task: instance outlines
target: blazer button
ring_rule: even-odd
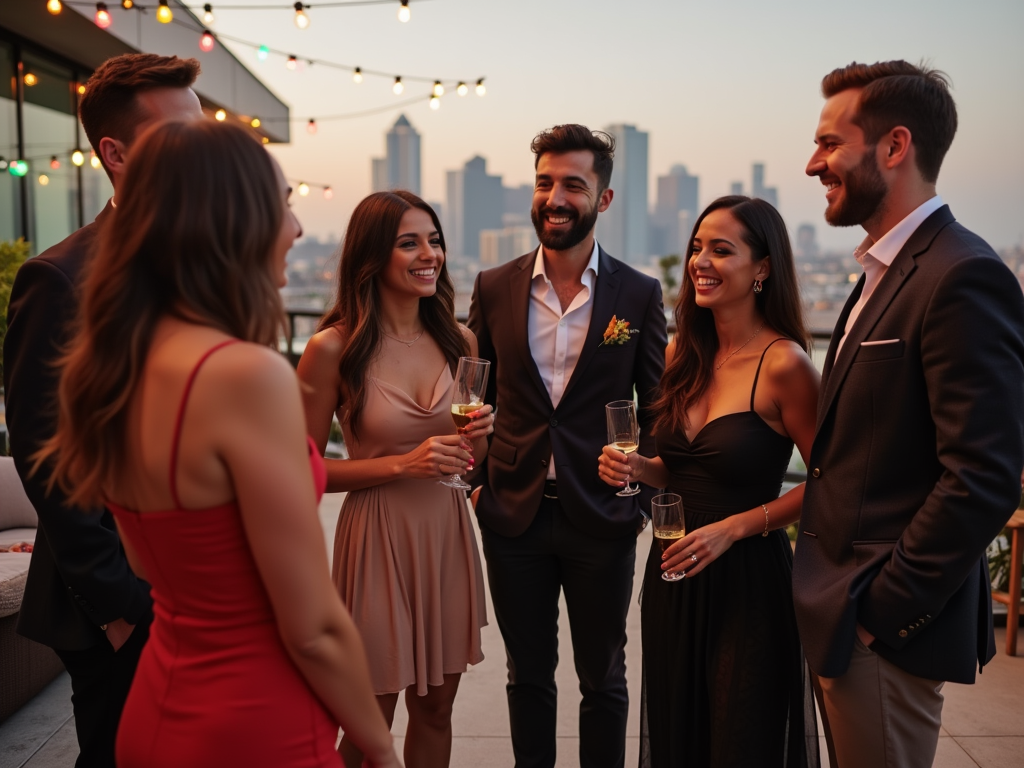
[[[814,468],[812,472],[812,477],[816,478],[820,477],[821,473],[820,468]]]
[[[551,427],[557,427],[558,425],[558,420],[554,418],[552,418],[549,423]]]
[[[901,638],[904,638],[908,636],[908,634],[907,630],[903,629],[898,633]]]

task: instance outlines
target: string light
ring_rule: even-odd
[[[104,2],[97,2],[96,5],[95,21],[96,25],[102,29],[108,28],[111,24],[112,20],[110,15]]]
[[[45,174],[39,174],[38,181],[41,186],[47,186],[50,181],[49,177]]]
[[[434,83],[432,92],[433,96],[438,97],[438,98],[444,95],[445,91],[443,84],[439,81],[435,81]]]
[[[92,168],[97,169],[101,168],[102,163],[99,158],[93,150],[90,154],[90,164]]]
[[[457,93],[461,98],[467,95],[469,91],[468,87],[465,82],[460,81],[457,86]]]
[[[0,172],[8,169],[9,165],[8,161],[2,156],[0,156]]]
[[[362,71],[360,67],[356,67],[353,73],[353,83],[359,84],[363,82],[363,76]]]
[[[430,108],[435,111],[440,108],[440,99],[437,95],[433,95],[430,97],[429,104]]]
[[[268,58],[270,51],[269,47],[265,45],[261,45],[257,50],[257,57],[259,61],[263,62]]]
[[[407,23],[411,17],[411,12],[409,6],[409,0],[400,0],[401,3],[398,12],[398,19],[400,22]]]
[[[79,84],[77,87],[77,93],[80,95],[84,95],[86,91],[86,86],[83,84]]]
[[[61,13],[63,7],[60,0],[48,0],[47,4],[47,8],[48,12],[52,15],[57,15]]]
[[[298,59],[293,55],[289,55],[286,64],[286,68],[292,71],[296,70],[298,66]]]
[[[484,84],[484,78],[481,78],[477,81],[475,90],[477,95],[483,97],[486,93],[486,88]]]
[[[308,134],[312,135],[316,135],[318,127],[314,118],[310,118],[307,124],[306,130]]]
[[[299,195],[303,197],[308,196],[310,189],[309,185],[304,182],[300,182],[297,189]]]
[[[77,167],[81,167],[84,163],[84,155],[80,150],[76,149],[71,156],[71,162]]]
[[[250,124],[252,128],[259,128],[261,124],[261,120],[257,117],[255,117],[251,119]]]
[[[204,31],[201,37],[199,46],[202,51],[209,52],[213,50],[215,43],[215,37],[208,31]]]
[[[164,24],[170,23],[173,19],[173,14],[170,8],[169,8],[167,0],[159,0],[159,5],[156,14],[157,21]]]
[[[265,145],[270,143],[270,138],[266,136],[262,136],[262,143]]]
[[[393,87],[393,92],[397,95],[401,95],[404,90],[404,86],[402,80],[400,76],[396,76]]]
[[[121,4],[123,9],[129,10],[135,6],[133,0],[122,0]]]
[[[202,18],[205,25],[211,25],[215,23],[215,18],[213,13],[211,4],[208,3],[203,5],[204,11]]]
[[[333,192],[332,187],[328,186],[323,189],[323,195],[324,199],[329,200],[333,199]]]
[[[50,167],[54,170],[58,170],[61,166],[60,162],[56,155],[51,156],[49,163]]]
[[[307,29],[310,24],[309,16],[305,13],[303,3],[301,2],[297,2],[294,4],[295,12],[294,22],[296,27],[302,30]]]
[[[23,160],[15,160],[10,162],[7,170],[11,175],[19,178],[27,175],[28,171],[28,163]]]
[[[24,75],[23,80],[24,84],[30,87],[35,86],[38,82],[38,77],[33,73],[29,72]]]
[[[217,121],[224,121],[227,115],[226,111],[222,108],[216,111],[214,116]]]

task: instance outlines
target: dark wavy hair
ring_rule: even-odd
[[[531,143],[531,150],[535,156],[535,170],[544,154],[563,154],[575,151],[590,151],[593,157],[593,170],[598,179],[598,192],[602,192],[609,187],[612,175],[615,146],[615,140],[613,136],[603,131],[593,131],[585,126],[577,124],[564,124],[554,126],[537,134]]]
[[[52,458],[55,466],[50,480],[67,493],[69,504],[87,507],[103,502],[103,492],[123,470],[128,449],[126,434],[129,404],[137,391],[157,322],[166,315],[202,322],[241,340],[275,346],[284,328],[284,312],[270,262],[285,214],[273,160],[248,130],[235,124],[212,121],[172,122],[156,124],[138,139],[118,195],[119,202],[104,225],[84,284],[76,331],[62,360],[57,432],[35,456],[36,466]]]
[[[662,376],[659,396],[652,406],[655,416],[655,429],[679,430],[688,426],[687,413],[705,394],[713,378],[713,366],[719,343],[712,311],[697,304],[695,286],[686,265],[693,248],[693,242],[703,220],[713,211],[727,209],[741,226],[743,241],[750,247],[753,261],[770,260],[770,277],[764,281],[761,293],[754,295],[757,308],[768,326],[796,342],[807,352],[809,337],[804,322],[791,246],[784,221],[775,208],[764,200],[738,196],[724,196],[713,201],[698,217],[688,241],[681,285],[675,309],[676,332],[674,353]]]
[[[317,331],[336,326],[342,330],[345,343],[339,365],[343,401],[347,407],[346,421],[355,435],[365,402],[366,372],[383,343],[383,325],[378,284],[379,277],[389,264],[403,215],[412,208],[420,209],[429,215],[438,233],[442,250],[446,252],[442,227],[435,211],[422,199],[407,190],[373,193],[360,202],[352,214],[341,251],[335,303],[320,320]],[[435,294],[419,300],[419,314],[424,327],[440,346],[454,375],[459,357],[469,354],[468,344],[455,318],[455,292],[445,259],[437,276]]]

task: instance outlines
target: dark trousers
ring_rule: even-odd
[[[116,653],[106,639],[89,649],[71,651],[56,650],[71,677],[73,710],[80,751],[75,768],[115,768],[115,741],[121,713],[132,682],[142,649],[149,636],[150,615],[136,625],[130,637]]]
[[[622,768],[624,761],[628,698],[625,676],[625,628],[634,572],[636,540],[634,535],[612,540],[596,538],[573,526],[563,513],[558,501],[544,498],[532,524],[522,535],[510,539],[480,526],[494,611],[506,647],[508,671],[507,695],[516,768],[554,768],[556,756],[556,688],[554,676],[557,660],[558,603],[560,588],[565,593],[576,669],[582,695],[579,722],[581,768]]]

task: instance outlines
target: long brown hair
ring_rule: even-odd
[[[373,193],[360,202],[352,214],[344,239],[339,266],[336,301],[319,322],[318,331],[335,325],[342,329],[345,343],[339,366],[343,402],[347,405],[347,421],[353,434],[357,434],[358,421],[365,403],[365,382],[367,369],[379,351],[383,340],[383,326],[378,285],[379,276],[389,264],[403,215],[415,207],[429,214],[438,234],[442,251],[446,251],[442,227],[435,211],[419,197],[406,190]],[[438,273],[435,295],[419,299],[419,314],[424,327],[441,348],[454,375],[459,357],[468,354],[468,345],[455,318],[454,286],[444,260]]]
[[[260,344],[276,344],[283,325],[283,308],[269,262],[283,222],[284,211],[275,169],[269,155],[245,128],[225,123],[200,121],[159,123],[144,134],[133,148],[116,206],[104,226],[84,285],[76,332],[62,361],[57,432],[36,455],[36,466],[50,459],[54,464],[51,477],[68,495],[69,505],[96,505],[124,467],[128,448],[126,431],[129,405],[139,385],[155,327],[162,316],[171,315],[200,321],[235,337]]]
[[[750,248],[753,261],[758,262],[770,257],[770,278],[764,280],[762,291],[754,294],[756,307],[767,325],[782,335],[795,341],[806,351],[809,339],[804,322],[791,246],[783,219],[773,206],[763,200],[739,196],[727,196],[716,199],[698,217],[687,244],[682,282],[675,310],[676,331],[674,353],[662,376],[660,395],[652,407],[655,414],[655,429],[679,430],[688,426],[687,413],[707,391],[713,378],[713,362],[720,346],[711,310],[697,305],[695,288],[688,266],[694,240],[703,220],[713,211],[727,208],[743,229],[742,239]]]

